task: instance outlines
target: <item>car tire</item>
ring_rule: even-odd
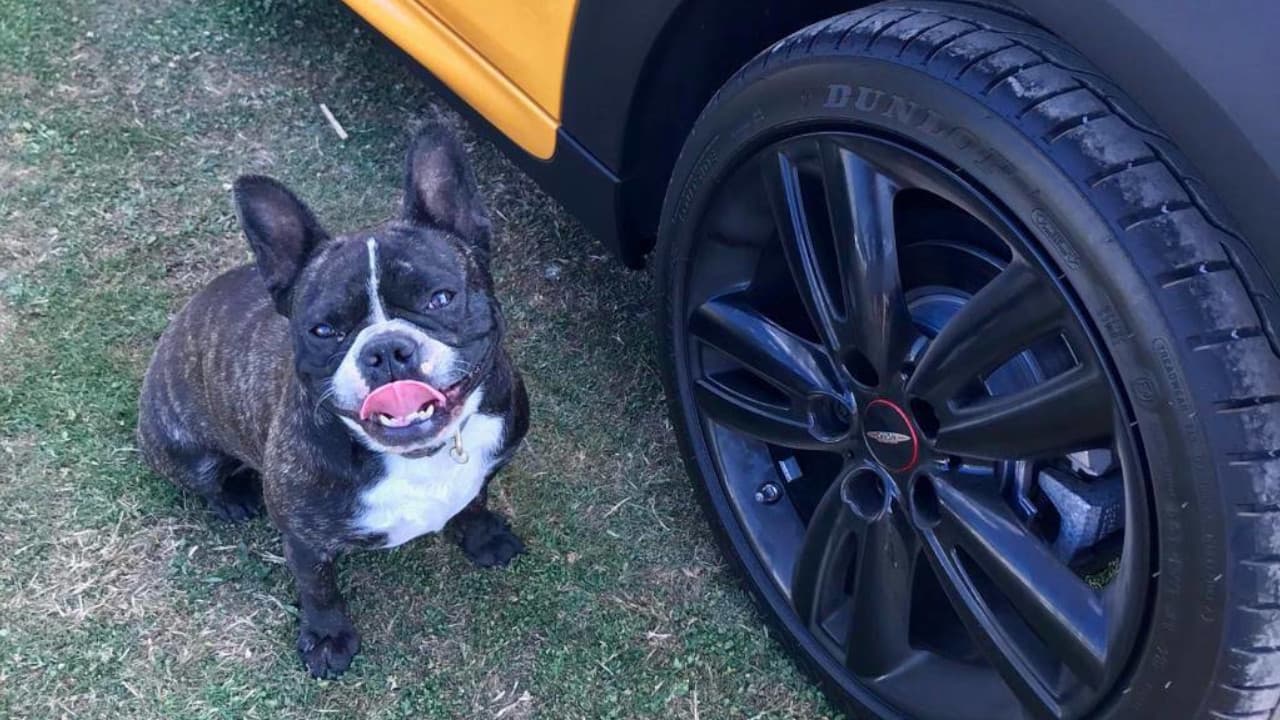
[[[1026,234],[1035,254],[1090,327],[1135,433],[1149,528],[1150,571],[1138,633],[1126,661],[1086,708],[1064,704],[1063,714],[1113,718],[1154,717],[1269,718],[1280,700],[1280,359],[1258,299],[1274,293],[1246,240],[1239,235],[1181,152],[1130,99],[1066,44],[1037,25],[999,12],[946,2],[887,2],[842,15],[799,31],[762,52],[726,83],[703,111],[684,145],[666,193],[656,253],[658,323],[670,415],[694,489],[724,551],[779,637],[839,707],[858,717],[900,717],[910,709],[853,678],[812,636],[776,583],[731,496],[694,392],[690,288],[697,274],[715,273],[695,260],[709,236],[705,219],[723,184],[753,154],[783,138],[821,131],[869,133],[916,152],[990,196]]]

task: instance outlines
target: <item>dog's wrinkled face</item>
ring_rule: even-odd
[[[496,327],[487,280],[455,237],[436,229],[393,224],[376,232],[341,238],[327,245],[307,267],[294,290],[292,324],[298,373],[309,387],[320,391],[348,424],[378,449],[411,451],[436,438],[464,406],[466,392],[473,388],[471,370],[482,370],[486,354],[491,351]]]
[[[408,453],[438,445],[455,425],[500,339],[500,324],[487,267],[489,224],[460,145],[443,131],[434,128],[419,135],[408,155],[403,216],[378,228],[329,240],[306,207],[282,186],[264,178],[243,178],[236,185],[237,208],[260,270],[280,311],[290,319],[298,377],[314,402],[335,411],[363,444],[377,451]]]

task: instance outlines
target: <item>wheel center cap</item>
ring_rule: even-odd
[[[886,399],[877,399],[869,402],[864,412],[863,425],[867,446],[873,458],[889,472],[901,472],[911,469],[919,460],[919,442],[916,432],[904,410],[896,404]]]

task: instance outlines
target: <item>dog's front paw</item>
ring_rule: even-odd
[[[224,492],[208,499],[208,505],[210,509],[219,519],[233,523],[240,523],[253,518],[260,514],[263,509],[261,499],[253,495]]]
[[[241,469],[224,480],[220,488],[206,498],[211,511],[221,519],[233,523],[243,522],[259,515],[263,509],[263,501],[260,480],[256,472],[246,469]]]
[[[511,530],[507,521],[495,513],[486,511],[469,520],[461,530],[458,542],[464,554],[478,567],[500,567],[508,565],[512,559],[526,550],[524,544]]]
[[[360,636],[353,626],[348,623],[331,629],[318,626],[303,626],[299,634],[297,646],[300,657],[312,677],[319,679],[335,679],[341,676],[349,667],[360,646]]]

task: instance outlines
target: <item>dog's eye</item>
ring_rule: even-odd
[[[432,294],[429,300],[428,309],[439,309],[449,304],[452,300],[454,296],[454,292],[447,290],[439,290]]]
[[[311,328],[311,333],[318,338],[323,339],[340,339],[343,335],[330,325],[321,323]]]

